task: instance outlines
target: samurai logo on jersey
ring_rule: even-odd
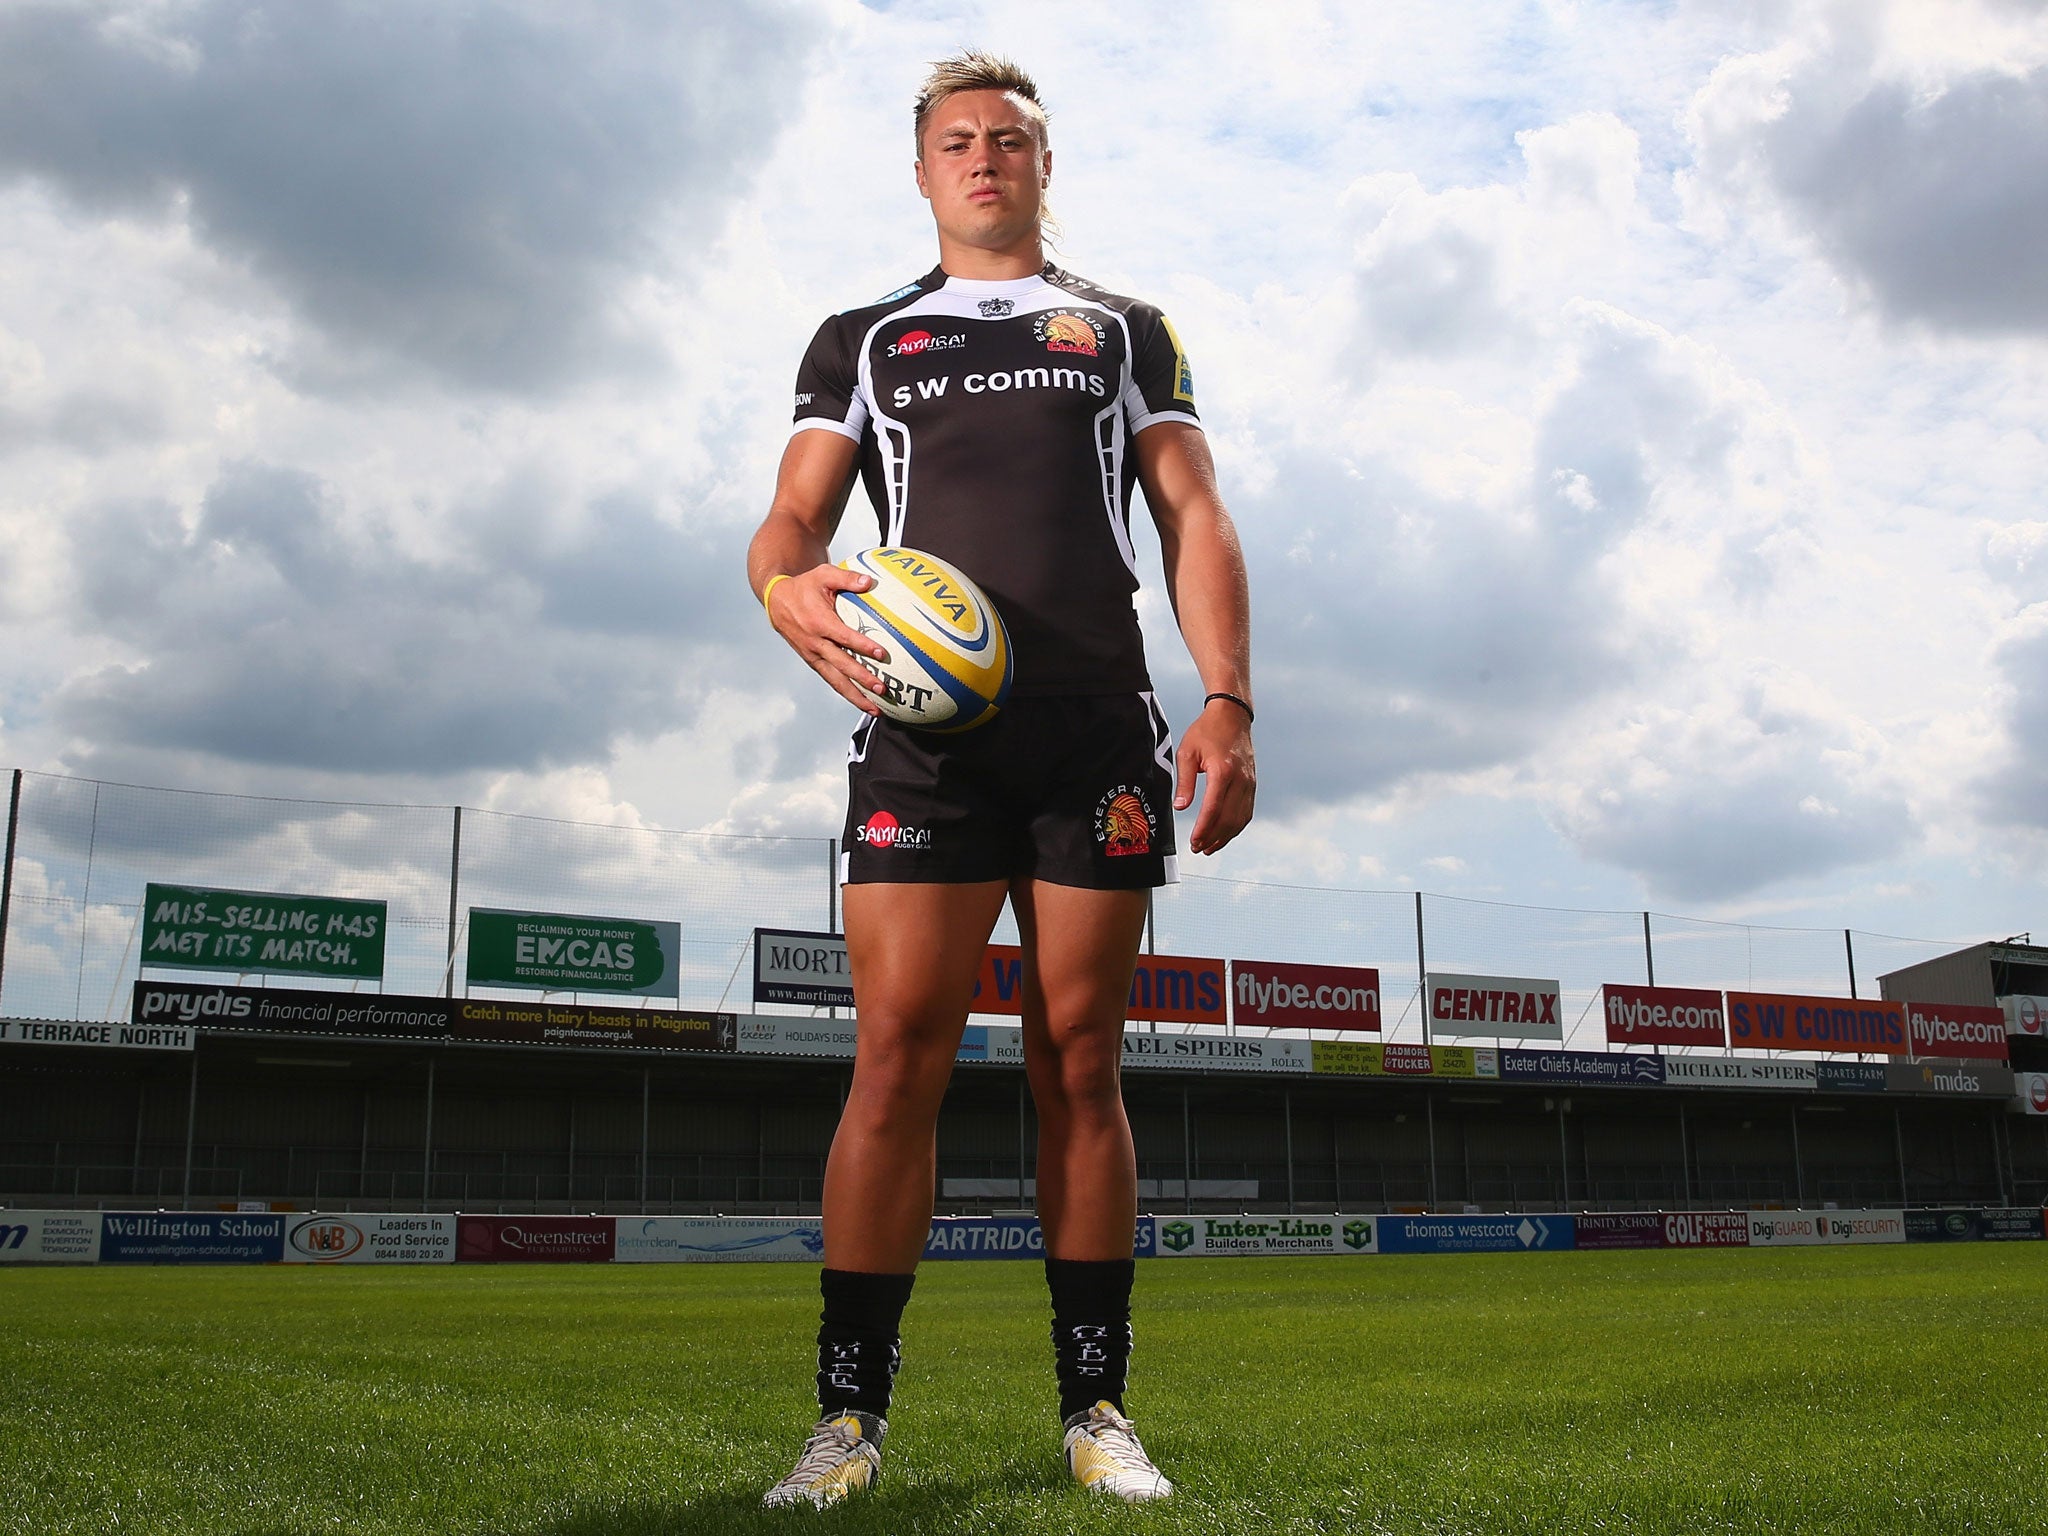
[[[1107,338],[1107,329],[1090,314],[1068,310],[1053,310],[1038,315],[1033,321],[1033,334],[1049,351],[1081,354],[1092,357],[1097,355]]]
[[[1104,854],[1112,857],[1151,853],[1158,822],[1144,789],[1137,785],[1117,785],[1098,800],[1093,819],[1093,833]]]
[[[920,329],[906,332],[885,350],[890,358],[915,356],[930,352],[957,349],[966,345],[967,335],[963,333],[941,337]]]
[[[882,850],[922,851],[931,848],[933,839],[930,828],[912,828],[902,826],[896,817],[885,811],[878,811],[856,830],[856,838],[865,845]]]

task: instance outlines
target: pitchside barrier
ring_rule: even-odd
[[[824,1239],[819,1218],[526,1216],[417,1213],[115,1212],[0,1210],[0,1263],[92,1264],[621,1262],[640,1263],[822,1262]],[[1348,1255],[1734,1247],[1824,1246],[1880,1243],[2030,1240],[2048,1237],[2048,1210],[1993,1208],[1579,1213],[1142,1216],[1133,1234],[1136,1256],[1168,1258],[1264,1255]],[[1034,1216],[935,1218],[923,1256],[928,1260],[1041,1259],[1044,1236]]]

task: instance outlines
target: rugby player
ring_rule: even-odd
[[[1174,331],[1156,307],[1107,292],[1048,263],[1043,232],[1052,161],[1046,116],[1033,80],[1008,60],[971,52],[936,64],[915,102],[916,180],[937,224],[939,266],[886,298],[826,320],[797,373],[794,423],[769,512],[750,545],[748,577],[774,628],[825,683],[867,715],[853,735],[841,881],[858,1022],[854,1079],[827,1163],[817,1385],[821,1415],[793,1472],[766,1495],[766,1504],[824,1506],[875,1482],[900,1348],[899,1326],[933,1215],[936,1123],[987,940],[1007,899],[1022,942],[1024,1066],[1040,1119],[1036,1208],[1044,1235],[1064,1454],[1075,1479],[1102,1494],[1143,1501],[1172,1493],[1124,1414],[1137,1201],[1134,1149],[1118,1080],[1125,1009],[1152,888],[1176,879],[1175,813],[1196,805],[1189,851],[1216,853],[1250,821],[1255,793],[1247,581],[1195,406],[1191,371]],[[928,734],[881,717],[867,658],[887,653],[838,619],[833,597],[869,580],[832,564],[827,550],[857,476],[877,512],[882,543],[926,550],[954,564],[984,588],[1007,623],[1016,662],[1011,697],[994,721],[959,735]],[[1169,598],[1208,698],[1175,750],[1148,675],[1133,599],[1138,584],[1128,522],[1136,486],[1158,529]]]

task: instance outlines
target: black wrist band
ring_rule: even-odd
[[[1247,724],[1255,722],[1255,716],[1251,705],[1242,698],[1232,693],[1219,691],[1207,694],[1204,701],[1205,705],[1220,699],[1228,701],[1243,710],[1247,717]]]

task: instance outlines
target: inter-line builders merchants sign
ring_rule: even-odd
[[[593,991],[674,998],[679,996],[680,925],[675,922],[629,920],[472,908],[469,915],[467,978],[469,985],[547,991]]]
[[[150,884],[145,888],[141,961],[143,967],[173,967],[221,972],[304,975],[379,981],[385,969],[386,902]]]

